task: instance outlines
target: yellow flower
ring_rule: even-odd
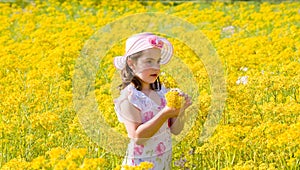
[[[106,162],[105,159],[101,158],[85,158],[82,165],[81,165],[80,169],[87,169],[85,170],[93,169],[97,169],[97,167],[102,167],[104,166]]]
[[[167,106],[169,107],[178,109],[182,107],[184,101],[184,97],[182,96],[180,96],[180,94],[178,90],[176,89],[172,89],[168,92],[167,92],[165,96],[167,101]]]
[[[142,162],[140,165],[140,169],[143,170],[145,170],[153,168],[153,163],[149,162]]]
[[[51,160],[55,160],[60,158],[65,155],[66,152],[65,149],[60,148],[62,147],[56,147],[58,148],[54,148],[47,152],[46,151],[47,156],[48,154]]]
[[[178,85],[174,78],[170,75],[169,75],[164,72],[162,72],[160,78],[161,83],[167,88],[174,88],[178,87]]]
[[[44,156],[40,156],[32,160],[31,164],[31,168],[34,169],[41,169],[41,166],[42,168],[45,164],[46,160]]]
[[[148,170],[152,168],[153,168],[153,163],[149,162],[141,162],[143,163],[139,163],[141,164],[137,166],[131,166],[127,165],[121,166],[126,170]],[[118,170],[116,169],[121,168],[119,166],[114,170]]]
[[[86,155],[87,151],[87,149],[85,148],[78,148],[80,149],[75,148],[73,149],[66,155],[66,159],[68,160],[72,160],[81,159]]]

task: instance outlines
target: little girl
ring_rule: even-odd
[[[155,35],[151,33],[140,33],[128,38],[126,42],[126,52],[124,56],[119,56],[114,58],[114,64],[117,69],[121,71],[122,82],[120,95],[115,101],[115,108],[119,121],[125,125],[130,141],[128,145],[127,152],[122,165],[138,165],[142,162],[152,162],[155,170],[171,169],[172,151],[171,133],[175,134],[179,134],[183,127],[184,122],[178,119],[183,114],[179,114],[192,104],[189,96],[183,93],[180,94],[185,97],[185,101],[184,106],[180,109],[171,108],[166,105],[165,94],[167,91],[165,87],[161,85],[159,78],[160,69],[160,65],[168,63],[173,54],[173,47],[169,41],[164,38]]]

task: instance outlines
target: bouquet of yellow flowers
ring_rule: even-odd
[[[169,107],[178,109],[182,107],[185,100],[183,96],[180,96],[180,90],[177,88],[171,88],[170,91],[167,92],[165,96],[166,98],[168,108]]]

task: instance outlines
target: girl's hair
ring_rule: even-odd
[[[135,63],[140,55],[141,56],[143,51],[141,51],[127,57],[126,61],[126,65],[124,69],[122,70],[121,71],[122,84],[118,86],[121,91],[123,89],[131,83],[133,83],[136,89],[140,91],[142,90],[142,84],[140,78],[134,75],[133,71],[129,66],[127,63],[128,58],[132,59]],[[155,82],[150,84],[150,88],[153,90],[157,91],[161,90],[161,83],[159,78],[158,76]]]

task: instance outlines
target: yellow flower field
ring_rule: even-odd
[[[199,140],[203,126],[210,108],[211,97],[210,80],[201,60],[187,47],[178,40],[172,39],[176,54],[192,72],[199,88],[199,107],[195,123],[185,137],[173,147],[173,169],[257,169],[261,170],[282,169],[297,170],[300,165],[300,2],[265,3],[245,2],[224,3],[220,2],[206,3],[175,3],[116,1],[105,2],[69,0],[63,1],[48,0],[17,3],[0,1],[0,131],[0,169],[120,169],[123,157],[112,153],[100,146],[87,135],[82,126],[73,105],[73,79],[76,61],[86,41],[98,30],[107,24],[123,17],[145,12],[159,12],[178,17],[194,25],[207,36],[216,50],[224,68],[227,94],[226,103],[221,120],[212,136],[206,141]],[[124,126],[118,122],[113,106],[111,86],[116,71],[112,64],[112,58],[124,52],[123,39],[105,54],[106,55],[95,81],[95,92],[102,115],[111,128],[126,136]],[[161,80],[169,87],[180,86],[175,78],[164,73]],[[145,163],[139,167],[126,167],[130,169],[147,169],[153,165]],[[101,76],[104,71],[107,76]]]

